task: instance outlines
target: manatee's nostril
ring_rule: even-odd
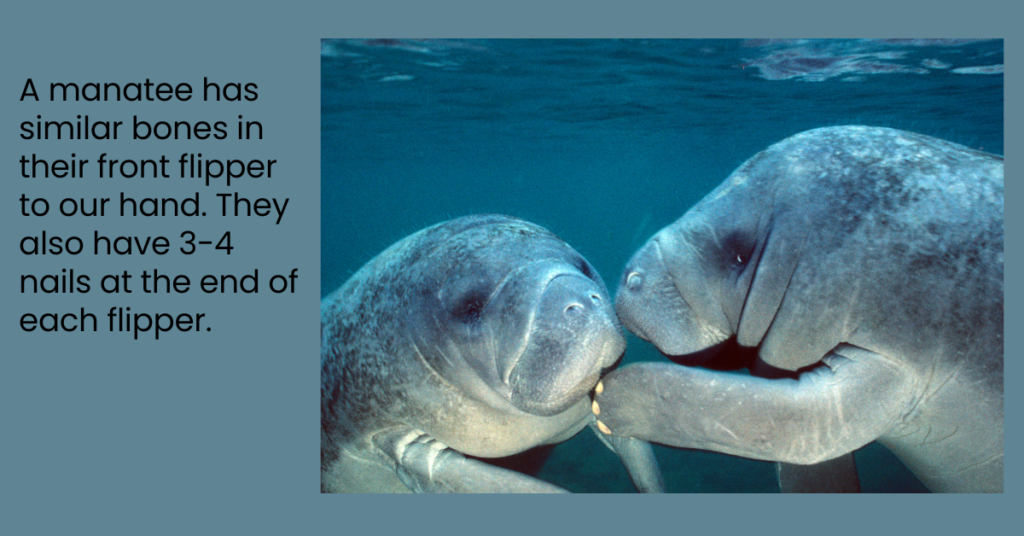
[[[591,294],[591,299],[596,303],[598,303],[602,301],[600,295],[599,295],[595,293],[593,294]]]
[[[643,278],[639,273],[634,271],[627,276],[626,285],[628,289],[634,291],[638,291],[642,287],[643,283]]]
[[[583,305],[576,303],[574,303],[567,306],[565,310],[565,314],[576,313],[583,313]]]

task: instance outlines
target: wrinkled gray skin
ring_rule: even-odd
[[[735,336],[741,345],[758,347],[760,359],[769,366],[800,372],[799,378],[774,380],[657,363],[634,365],[612,372],[604,381],[599,418],[613,433],[667,444],[796,464],[812,464],[842,456],[876,439],[891,450],[933,491],[998,492],[1003,490],[1003,158],[922,135],[882,128],[834,127],[808,131],[782,141],[750,159],[679,220],[656,234],[628,263],[618,290],[616,308],[623,325],[668,355],[691,354]]]
[[[468,216],[431,227],[403,239],[369,262],[321,304],[322,446],[322,492],[548,492],[565,490],[531,477],[463,456],[502,457],[567,439],[592,422],[590,393],[603,369],[614,364],[626,347],[605,285],[589,263],[551,233],[536,225],[502,216]],[[661,478],[648,443],[616,439],[610,446],[617,446],[638,487],[657,492]]]

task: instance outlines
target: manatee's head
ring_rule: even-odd
[[[893,323],[895,312],[893,304],[913,303],[910,293],[927,294],[926,279],[910,268],[921,265],[940,272],[953,256],[933,251],[963,229],[980,226],[967,220],[992,211],[988,206],[1001,200],[1002,161],[947,142],[891,129],[864,127],[830,127],[802,133],[777,143],[745,163],[681,218],[656,234],[629,261],[620,280],[616,298],[616,311],[625,327],[670,356],[683,356],[707,349],[735,336],[740,346],[755,347],[764,363],[789,371],[812,365],[863,325]]]
[[[623,354],[625,343],[606,287],[592,266],[583,257],[547,230],[524,221],[501,216],[472,216],[450,221],[427,232],[433,236],[415,263],[414,295],[404,313],[418,352],[430,367],[473,398],[505,411],[510,406],[528,414],[546,416],[558,414],[579,403],[598,382],[602,369],[613,365]]]
[[[687,356],[719,345],[737,333],[745,299],[762,253],[770,220],[756,204],[740,207],[735,205],[737,196],[733,193],[728,197],[711,195],[679,219],[657,233],[632,256],[622,275],[616,297],[617,314],[625,327],[641,338],[651,342],[663,353],[670,356]]]

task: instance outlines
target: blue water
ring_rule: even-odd
[[[654,232],[675,220],[750,156],[783,138],[810,128],[846,124],[883,126],[919,132],[1002,155],[1003,148],[1003,41],[901,40],[748,41],[738,40],[551,40],[420,41],[418,40],[324,41],[321,46],[322,296],[334,290],[363,264],[393,242],[428,225],[466,214],[491,212],[513,215],[545,226],[589,259],[613,291],[625,262]],[[705,452],[657,448],[670,492],[777,492],[772,464]],[[586,431],[557,447],[539,476],[574,491],[633,491],[618,460]],[[919,482],[885,449],[873,443],[856,454],[863,491],[924,491]],[[651,346],[631,336],[625,360],[665,360]]]

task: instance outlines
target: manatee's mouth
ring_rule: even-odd
[[[498,366],[498,374],[500,379],[504,384],[509,385],[512,374],[527,352],[538,318],[538,308],[543,299],[544,294],[553,281],[560,277],[579,275],[566,269],[548,270],[537,282],[535,287],[540,289],[535,297],[524,300],[534,302],[530,308],[525,322],[519,344],[511,348],[505,348],[507,357]],[[485,309],[489,311],[494,309],[495,298],[500,295],[511,282],[522,278],[537,265],[542,264],[546,260],[538,260],[519,267],[505,275],[498,283],[488,299]]]
[[[653,256],[655,265],[664,270],[664,261],[656,237],[629,261],[616,294],[615,308],[618,318],[625,328],[643,340],[652,343],[652,337],[644,328],[640,315],[635,314],[637,307],[632,301],[643,294],[651,284],[649,277],[649,270],[642,266],[641,260],[652,262],[649,257]]]
[[[667,358],[675,363],[688,366],[706,367],[710,363],[714,362],[719,355],[731,341],[734,342],[733,338],[693,352],[682,354],[671,354],[659,351]]]
[[[615,309],[622,324],[641,339],[651,343],[665,356],[691,356],[715,347],[730,338],[731,333],[723,331],[701,318],[691,302],[695,296],[687,296],[687,289],[681,287],[664,256],[660,236],[656,234],[627,264],[616,295]]]
[[[508,384],[511,389],[510,401],[518,408],[531,414],[548,416],[563,412],[583,398],[597,383],[603,368],[610,366],[621,357],[625,349],[625,341],[614,318],[608,298],[592,280],[576,273],[563,273],[549,279],[539,300],[524,351],[509,373]]]
[[[733,371],[743,369],[753,370],[758,364],[758,347],[745,347],[738,344],[737,337],[733,336],[714,345],[691,353],[680,355],[663,354],[674,363],[686,366],[702,368],[719,371]]]

